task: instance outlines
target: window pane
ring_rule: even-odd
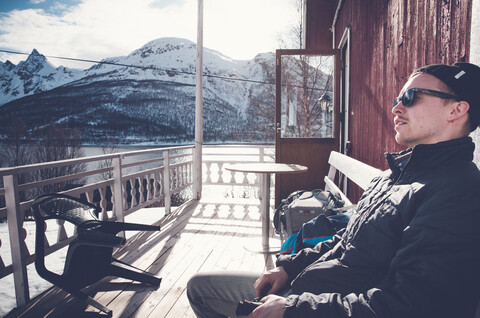
[[[289,55],[283,55],[281,58],[281,67],[282,71],[281,76],[281,137],[286,138],[333,138],[334,103],[333,84],[334,62],[334,56]]]

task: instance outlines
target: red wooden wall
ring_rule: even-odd
[[[394,141],[393,116],[391,112],[392,102],[414,69],[427,64],[440,63],[451,64],[458,61],[468,61],[472,4],[471,0],[343,0],[335,27],[335,41],[337,46],[346,27],[351,27],[350,87],[349,138],[353,145],[351,156],[381,169],[387,168],[382,154],[386,151],[397,151],[403,149]],[[326,33],[330,32],[325,26],[331,27],[339,0],[307,0],[306,39],[307,48],[321,48],[332,43]],[[330,22],[319,24],[314,18],[328,13],[333,2],[333,12],[330,12]]]
[[[306,10],[307,12],[305,33],[306,39],[306,48],[319,49],[331,49],[333,44],[332,39],[333,35],[330,29],[337,4],[336,1],[312,0],[306,0]]]

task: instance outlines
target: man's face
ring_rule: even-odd
[[[410,147],[420,144],[432,144],[451,139],[447,134],[446,127],[448,122],[449,108],[445,106],[445,100],[441,98],[421,93],[415,93],[415,100],[413,104],[407,107],[400,102],[392,109],[396,134],[395,138],[398,143]],[[440,80],[433,76],[428,74],[422,73],[409,79],[398,96],[402,96],[404,92],[411,88],[421,88],[439,91],[447,93],[445,86]]]

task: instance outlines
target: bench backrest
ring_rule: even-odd
[[[342,197],[345,202],[345,205],[351,205],[352,203],[346,196],[344,193],[334,182],[337,172],[341,174],[338,178],[347,178],[343,180],[346,184],[346,179],[350,180],[361,187],[362,189],[366,189],[372,179],[380,174],[382,171],[357,160],[340,153],[332,151],[329,158],[330,169],[328,175],[324,177],[325,185],[325,190],[332,190],[338,192]]]

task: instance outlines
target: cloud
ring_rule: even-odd
[[[294,21],[295,17],[295,12],[292,1],[282,0],[241,1],[229,0],[206,0],[204,11],[204,28],[205,46],[216,47],[222,47],[225,54],[234,57],[240,58],[243,56],[250,56],[252,59],[256,53],[271,51],[278,47],[277,39],[280,33],[286,33]]]
[[[16,10],[0,15],[0,48],[30,52],[34,47],[43,54],[97,60],[115,56],[126,55],[152,40],[162,37],[181,37],[195,42],[197,34],[197,1],[163,0],[84,0],[76,5],[68,7],[58,7],[58,3],[47,11],[40,9]],[[291,0],[204,0],[204,46],[217,50],[231,57],[239,59],[250,59],[257,53],[275,50],[276,31],[281,31],[292,18],[295,11],[289,11]],[[12,62],[16,63],[25,56],[9,56]],[[72,65],[64,61],[51,60],[55,64]],[[76,65],[81,68],[89,67],[84,65]]]
[[[38,4],[43,3],[46,1],[44,0],[30,0],[29,2],[33,4]]]

